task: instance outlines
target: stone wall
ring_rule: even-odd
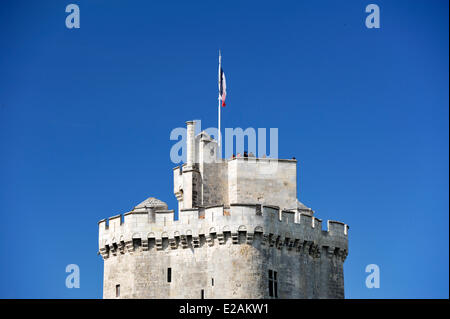
[[[252,158],[238,158],[228,161],[228,190],[230,203],[260,203],[274,205],[278,206],[282,208],[293,209],[296,207],[297,192],[297,177],[296,166],[297,162],[294,160],[266,159]]]
[[[169,245],[160,250],[153,248],[144,251],[142,247],[136,247],[133,252],[123,252],[105,259],[104,286],[104,298],[116,298],[115,286],[120,284],[120,298],[177,298],[200,299],[203,291],[204,298],[269,298],[268,285],[268,269],[278,271],[278,298],[344,298],[344,287],[341,279],[343,261],[338,254],[328,255],[327,249],[322,247],[319,252],[312,252],[310,245],[299,248],[280,247],[264,244],[262,234],[256,234],[250,245],[246,239],[234,243],[231,236],[226,238],[224,244],[217,243],[211,246],[206,241],[198,247],[188,247],[184,249],[171,249]],[[168,268],[171,268],[171,283],[168,282]]]
[[[262,257],[260,252],[248,245],[233,245],[229,239],[223,246],[203,246],[199,248],[190,248],[173,250],[167,249],[160,251],[153,249],[146,251],[137,250],[131,254],[127,253],[105,259],[104,287],[104,298],[115,298],[115,286],[120,283],[121,291],[121,298],[178,298],[201,299],[203,289],[204,298],[263,298],[261,276]],[[171,268],[171,283],[168,282],[168,268]]]
[[[256,203],[276,205],[288,209],[296,208],[297,192],[297,160],[242,157],[231,159],[218,159],[218,147],[216,141],[203,131],[193,138],[194,122],[188,122],[188,150],[189,160],[194,162],[185,164],[174,169],[174,193],[179,203],[179,209],[193,208],[198,206],[229,205],[233,203]]]
[[[293,160],[285,160],[246,158],[236,158],[215,162],[198,164],[198,168],[191,169],[176,167],[174,171],[174,193],[180,203],[180,208],[193,208],[195,203],[199,206],[228,205],[235,203],[257,203],[274,205],[293,210],[296,206],[297,194],[297,162]]]
[[[100,252],[104,259],[104,298],[115,298],[115,285],[120,285],[120,298],[200,298],[202,289],[205,298],[268,298],[268,269],[278,271],[278,298],[344,298],[343,273],[343,262],[347,254],[347,225],[337,222],[327,222],[328,230],[322,230],[322,222],[314,217],[302,214],[295,220],[293,212],[284,212],[275,206],[243,205],[233,205],[229,209],[222,206],[182,211],[180,220],[153,223],[146,214],[127,213],[123,222],[119,215],[99,222],[99,240]],[[171,282],[167,282],[167,268],[171,268],[172,275]]]

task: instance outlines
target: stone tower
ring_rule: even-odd
[[[150,197],[125,214],[104,219],[99,222],[99,251],[104,261],[104,275],[103,298],[344,298],[343,264],[348,252],[348,225],[335,221],[327,221],[326,230],[322,230],[322,220],[315,218],[313,211],[297,200],[297,160],[244,157],[217,160],[218,143],[203,131],[195,136],[195,122],[187,122],[187,163],[173,169],[174,193],[178,201],[179,219],[174,221],[174,210],[169,210],[167,204],[160,200]]]

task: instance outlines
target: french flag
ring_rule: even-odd
[[[221,67],[220,66],[219,73],[219,97],[222,102],[222,107],[224,107],[226,106],[225,102],[226,96],[226,82],[225,75]]]

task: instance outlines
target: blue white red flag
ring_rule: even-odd
[[[224,107],[226,106],[225,102],[226,98],[226,80],[225,75],[221,67],[219,67],[219,98],[220,98],[222,103],[222,107]]]

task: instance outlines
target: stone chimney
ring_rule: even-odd
[[[195,160],[195,121],[188,121],[186,122],[187,126],[187,138],[186,142],[187,152],[187,160],[186,165],[187,163],[187,168],[191,168],[194,166]]]
[[[183,166],[182,173],[182,185],[181,189],[182,193],[182,205],[179,205],[185,209],[191,209],[198,206],[199,202],[201,202],[201,182],[200,173],[198,169],[198,165],[196,162],[195,127],[195,121],[186,121],[187,128],[186,145],[187,151],[186,162]]]

